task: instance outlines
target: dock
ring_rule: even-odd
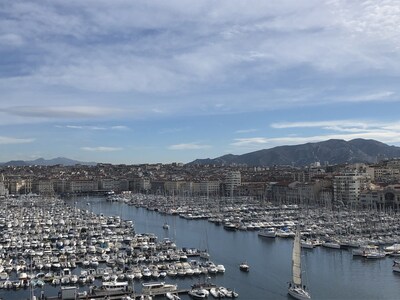
[[[64,298],[60,295],[56,296],[45,297],[45,299],[50,300],[58,300],[75,299],[73,300],[80,299],[94,299],[121,300],[128,296],[131,298],[140,300],[144,296],[149,296],[147,295],[156,296],[165,296],[167,293],[154,293],[148,294],[136,293],[133,291],[96,291],[91,294],[82,295],[78,294],[73,298]],[[190,289],[180,289],[172,293],[180,295],[189,293]]]

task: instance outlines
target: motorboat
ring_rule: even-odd
[[[168,292],[173,292],[177,291],[177,285],[175,284],[167,284],[164,282],[150,282],[148,283],[143,283],[142,286],[142,293],[146,295],[164,294]]]
[[[276,236],[276,232],[275,228],[267,228],[262,230],[257,234],[262,237],[275,238]]]
[[[208,297],[209,293],[206,289],[202,288],[195,288],[191,290],[190,290],[188,294],[193,298],[196,299],[204,299]]]
[[[166,295],[167,299],[172,300],[179,300],[181,299],[178,295],[171,292],[167,292]]]
[[[250,267],[249,266],[247,263],[248,262],[244,262],[239,265],[240,270],[245,272],[249,272]]]

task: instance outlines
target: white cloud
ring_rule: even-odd
[[[24,43],[22,37],[18,35],[11,33],[6,34],[0,35],[0,47],[7,46],[14,47],[18,47],[23,45]]]
[[[20,116],[30,117],[37,118],[90,118],[106,116],[112,114],[121,114],[123,110],[115,108],[107,107],[85,106],[53,106],[49,107],[39,106],[18,106],[14,107],[1,108],[0,111],[10,114]]]
[[[371,123],[365,122],[367,121],[351,120],[330,120],[326,121],[317,121],[295,122],[288,122],[272,123],[270,127],[279,129],[292,128],[296,128],[319,127],[324,128],[333,127],[338,127],[338,126],[342,127],[346,126],[347,127],[358,127],[367,128]]]
[[[116,126],[112,126],[111,129],[116,130],[129,130],[129,127],[124,125],[114,125]]]
[[[208,149],[212,147],[209,145],[194,143],[183,143],[181,144],[177,144],[168,146],[168,149],[171,150],[195,150]]]
[[[236,130],[235,133],[240,134],[245,133],[249,133],[259,131],[256,129],[244,129],[240,130]]]
[[[35,139],[33,138],[18,138],[10,137],[0,136],[0,144],[6,145],[9,144],[20,144],[31,143],[35,141]]]
[[[99,146],[97,147],[82,147],[81,149],[85,151],[96,152],[111,152],[120,151],[124,149],[120,147],[111,147]]]
[[[381,101],[397,101],[399,87],[395,84],[366,78],[366,74],[383,78],[397,78],[400,73],[400,46],[396,24],[400,23],[397,1],[321,1],[317,0],[299,1],[291,0],[277,1],[203,1],[189,6],[183,1],[131,1],[127,0],[105,1],[75,1],[14,1],[4,8],[0,24],[0,50],[6,50],[10,67],[0,70],[1,111],[14,116],[28,117],[18,122],[36,122],[40,120],[114,117],[149,116],[185,114],[221,114],[257,111],[288,107],[342,102]],[[9,50],[11,45],[18,45],[21,52]],[[352,89],[356,80],[358,86]],[[101,104],[98,97],[104,97]]]
[[[92,130],[96,131],[115,130],[127,130],[130,128],[124,125],[118,125],[107,127],[109,126],[96,126],[90,125],[92,126],[86,125],[57,125],[54,127],[59,128],[75,129],[82,130]]]

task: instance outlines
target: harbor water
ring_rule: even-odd
[[[274,299],[291,299],[287,294],[287,287],[291,277],[291,257],[293,240],[280,238],[271,239],[258,237],[257,231],[228,231],[206,220],[187,220],[175,215],[162,215],[157,212],[117,202],[108,202],[101,198],[94,198],[87,201],[77,201],[77,207],[84,209],[90,209],[96,213],[102,213],[106,215],[119,215],[123,219],[134,220],[136,233],[152,232],[160,238],[168,237],[175,241],[178,247],[193,247],[201,249],[208,249],[212,261],[225,266],[226,270],[225,274],[212,277],[211,281],[216,284],[231,288],[238,292],[241,299],[257,300]],[[318,247],[311,250],[303,249],[302,254],[305,282],[308,286],[313,299],[398,299],[400,288],[400,276],[392,271],[393,258],[387,257],[383,259],[369,260],[362,258],[353,258],[351,250],[341,250]],[[192,283],[196,283],[198,278],[191,280],[185,279],[178,283],[179,287],[189,287]],[[239,270],[239,264],[246,260],[250,266],[250,272],[246,273]],[[161,227],[166,221],[170,226],[170,230],[165,230]]]
[[[182,218],[177,215],[163,215],[155,211],[139,208],[120,202],[108,202],[102,197],[67,199],[68,204],[77,208],[108,216],[119,216],[124,220],[133,220],[136,233],[154,233],[159,239],[168,238],[174,241],[178,247],[195,248],[202,250],[207,249],[211,256],[211,260],[217,264],[223,264],[226,270],[225,274],[218,274],[207,277],[196,277],[172,279],[168,277],[162,280],[168,283],[177,283],[180,289],[189,288],[192,284],[207,281],[235,290],[239,295],[240,299],[256,300],[275,299],[291,299],[287,294],[288,283],[291,279],[291,257],[293,240],[285,238],[263,238],[258,236],[257,231],[229,231],[206,220],[190,220]],[[400,288],[400,276],[392,271],[393,259],[389,257],[370,260],[363,258],[353,258],[350,250],[329,249],[321,247],[311,249],[302,249],[303,277],[313,299],[398,299]],[[0,290],[0,298],[10,300],[29,299],[29,290]],[[46,296],[56,296],[60,288],[46,285],[44,292]],[[250,272],[241,272],[238,265],[245,260],[250,266]],[[136,281],[134,288],[140,290],[141,282]],[[169,230],[162,229],[164,223],[170,224]],[[180,299],[190,299],[189,295],[182,295]],[[40,290],[34,293],[40,295]]]

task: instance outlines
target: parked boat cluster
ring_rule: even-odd
[[[400,249],[386,248],[384,252],[382,247],[400,243],[400,213],[393,211],[358,210],[342,207],[338,209],[319,207],[304,207],[296,205],[274,205],[270,203],[262,203],[249,198],[204,199],[183,197],[170,197],[150,195],[135,194],[114,197],[114,201],[122,201],[128,204],[156,211],[165,214],[178,215],[183,218],[194,220],[199,219],[205,219],[217,225],[222,225],[227,231],[259,231],[259,236],[273,238],[277,237],[284,238],[293,238],[295,234],[295,229],[298,224],[301,228],[302,247],[311,249],[321,245],[329,248],[346,249],[350,247],[362,249],[363,256],[367,258],[383,257],[387,255],[400,256]],[[374,251],[370,249],[364,250],[369,245],[379,246]]]
[[[89,210],[82,210],[67,205],[58,199],[26,198],[24,199],[5,199],[0,205],[0,288],[15,289],[32,285],[41,287],[47,284],[60,285],[92,285],[100,282],[104,288],[120,288],[135,280],[156,280],[167,277],[185,277],[206,274],[212,275],[225,272],[224,266],[200,258],[201,251],[193,248],[179,248],[169,239],[160,240],[153,234],[141,234],[135,233],[133,220],[123,220],[118,216],[96,215]]]

